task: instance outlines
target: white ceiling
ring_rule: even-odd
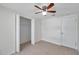
[[[33,6],[36,4],[32,3],[2,3],[4,4],[0,4],[0,5],[5,6],[13,10],[26,16],[26,17],[30,17],[36,19],[45,19],[55,17],[50,15],[52,15],[52,13],[46,15],[48,16],[44,16],[40,13],[41,14],[33,14],[37,11],[40,11],[38,9]],[[79,11],[79,3],[55,3],[54,9],[56,10],[56,15],[54,16],[60,16],[69,14],[78,13]],[[37,4],[40,6],[41,6],[42,3]]]

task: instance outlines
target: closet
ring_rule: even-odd
[[[20,19],[20,44],[23,44],[27,42],[31,41],[31,20],[27,18],[25,18],[21,16]]]
[[[71,16],[66,16],[62,18],[62,31],[61,32],[62,42],[61,42],[63,46],[66,46],[71,48],[75,48],[76,50],[77,46],[77,16],[73,15]]]
[[[41,23],[42,31],[42,40],[53,43],[59,45],[68,47],[72,48],[77,49],[77,16],[75,15],[67,15],[67,16],[53,17],[50,19],[42,20],[42,25]]]

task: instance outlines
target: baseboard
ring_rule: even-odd
[[[60,45],[62,44],[57,42],[56,42],[45,39],[41,39],[41,40],[46,41],[53,44]]]
[[[41,40],[37,40],[37,41],[34,42],[36,43],[40,41]]]
[[[64,45],[61,44],[62,43],[54,42],[54,41],[51,41],[47,39],[40,39],[47,42],[52,43],[52,44],[55,44],[60,46],[64,46]],[[71,48],[77,50],[77,48]],[[66,47],[66,46],[65,46]],[[69,48],[70,48],[70,47]],[[79,51],[79,50],[78,51]]]
[[[15,52],[15,50],[13,50],[11,51],[5,52],[1,52],[0,55],[13,55]]]
[[[8,55],[13,55],[17,52],[13,51]]]
[[[20,45],[24,44],[29,43],[32,41],[30,40],[22,43],[20,43]]]

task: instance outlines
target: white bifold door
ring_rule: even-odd
[[[66,17],[66,19],[62,19],[62,34],[61,32],[62,38],[62,45],[65,46],[72,48],[75,48],[76,49],[77,36],[77,27],[76,18],[72,17]]]

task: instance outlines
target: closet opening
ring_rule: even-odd
[[[31,44],[31,20],[27,18],[20,16],[20,51],[25,48],[28,44]]]
[[[26,48],[28,44],[32,44],[33,46],[34,42],[34,38],[33,37],[34,35],[33,30],[34,32],[33,26],[34,28],[34,21],[31,21],[33,20],[19,15],[17,13],[16,15],[16,30],[15,28],[16,32],[15,36],[16,34],[16,38],[15,43],[16,41],[15,46],[15,51],[16,53],[21,51],[25,48]]]

